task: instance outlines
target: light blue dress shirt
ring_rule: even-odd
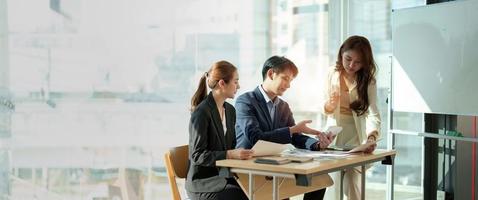
[[[279,97],[277,97],[273,100],[270,99],[264,89],[263,88],[261,84],[259,88],[259,89],[263,96],[266,102],[267,107],[270,115],[271,117],[271,121],[274,122],[276,107],[277,106],[279,102],[277,98]]]

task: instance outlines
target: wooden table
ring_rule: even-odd
[[[341,171],[341,179],[343,178],[345,169],[361,166],[362,171],[365,171],[365,165],[380,161],[384,164],[389,165],[393,165],[393,161],[396,154],[396,150],[384,150],[378,149],[370,154],[359,153],[349,155],[335,159],[320,159],[305,163],[290,163],[281,165],[259,164],[254,162],[255,159],[245,160],[237,160],[229,159],[216,161],[216,166],[230,168],[230,172],[238,174],[238,182],[251,200],[255,198],[260,199],[271,199],[270,195],[275,200],[282,199],[327,187],[333,184],[333,182],[328,174],[332,172]],[[361,199],[365,200],[365,173],[361,177]],[[343,199],[343,185],[340,184],[341,199]]]

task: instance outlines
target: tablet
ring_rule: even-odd
[[[337,134],[341,132],[343,128],[339,126],[330,126],[330,128],[329,126],[325,132],[327,132],[325,133],[330,132],[331,135],[335,137]]]

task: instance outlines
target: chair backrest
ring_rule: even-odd
[[[186,178],[188,165],[188,145],[182,145],[184,146],[180,146],[172,148],[165,154],[165,162],[169,181],[174,200],[181,200],[180,194],[177,185],[176,181],[176,177],[181,178]]]

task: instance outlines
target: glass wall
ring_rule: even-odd
[[[49,0],[8,0],[2,1],[1,15],[8,23],[4,27],[8,36],[8,53],[2,53],[10,62],[1,65],[2,71],[8,73],[9,83],[8,89],[15,103],[15,109],[11,115],[9,143],[9,161],[1,166],[9,166],[10,180],[2,178],[1,182],[9,184],[11,199],[90,199],[101,198],[115,191],[114,187],[126,188],[133,197],[152,199],[165,199],[170,197],[169,187],[166,181],[163,156],[168,148],[188,143],[189,101],[200,77],[214,61],[227,60],[239,67],[243,92],[250,89],[260,81],[260,65],[271,53],[269,30],[271,20],[269,3],[265,1],[233,1],[205,0],[165,1],[145,0],[139,1],[115,0],[97,1],[93,0],[75,1]]]
[[[329,53],[328,44],[330,32],[329,25],[332,22],[338,22],[337,19],[332,19],[329,17],[331,12],[329,0],[306,1],[308,0],[279,0],[272,3],[271,40],[271,46],[272,54],[285,55],[291,59],[299,68],[299,73],[284,97],[289,103],[294,111],[295,121],[306,119],[313,119],[311,127],[322,128],[323,124],[323,118],[319,113],[319,98],[322,96],[324,79],[329,65]]]
[[[13,108],[2,110],[2,133],[0,137],[0,191],[11,191],[3,197],[10,199],[85,199],[102,198],[116,192],[115,188],[127,188],[130,194],[146,199],[166,199],[171,197],[164,169],[163,156],[168,148],[184,144],[188,141],[189,100],[197,85],[199,78],[216,60],[227,60],[239,67],[241,88],[239,94],[254,89],[261,81],[261,66],[270,55],[285,55],[295,62],[301,71],[284,97],[289,102],[297,120],[314,119],[312,126],[321,129],[325,118],[318,111],[324,77],[329,67],[334,64],[343,35],[364,35],[370,39],[378,66],[379,108],[381,112],[383,140],[379,143],[379,148],[386,148],[387,112],[386,99],[388,95],[391,47],[390,9],[418,5],[420,1],[351,0],[347,1],[309,0],[232,1],[206,0],[159,1],[153,0],[129,1],[125,0],[81,1],[47,0],[0,0],[0,49],[1,95],[6,96],[15,104]],[[411,153],[416,144],[404,138],[397,140],[397,148],[411,149],[410,156],[417,156],[412,165],[397,166],[396,185],[411,186],[419,186],[406,166],[417,167],[420,155]],[[383,199],[385,188],[385,168],[379,165],[368,170],[367,199]],[[409,121],[413,114],[398,113],[394,118],[406,128],[422,127],[417,120]],[[2,179],[2,172],[6,172],[9,179]],[[183,183],[178,186],[184,195]]]
[[[346,37],[353,35],[361,35],[367,37],[371,43],[375,61],[378,68],[376,77],[377,79],[377,102],[381,118],[381,140],[378,144],[377,148],[386,149],[388,123],[387,119],[388,115],[388,108],[387,101],[389,90],[391,63],[390,57],[391,53],[391,1],[386,0],[349,0],[347,6],[348,11],[346,17],[345,29]],[[376,162],[367,172],[366,195],[367,199],[385,199],[387,186],[386,183],[386,166]]]
[[[422,183],[424,173],[423,172],[423,157],[424,153],[423,146],[423,137],[401,135],[395,135],[395,148],[399,153],[395,159],[394,184],[394,199],[423,199],[423,187]],[[417,113],[393,112],[393,129],[413,131],[420,132],[424,132],[424,123],[423,114]],[[423,0],[404,0],[400,1],[392,1],[392,9],[401,9],[411,7],[422,6],[427,3]]]
[[[375,60],[378,67],[377,79],[378,89],[378,106],[382,120],[381,128],[382,132],[382,139],[378,144],[378,148],[387,148],[388,128],[388,107],[387,103],[390,86],[391,60],[392,51],[391,18],[391,10],[425,5],[425,0],[405,0],[395,1],[373,0],[348,0],[348,6],[347,19],[345,28],[348,35],[363,35],[369,39],[372,45]],[[412,137],[403,136],[396,137],[395,144],[396,149],[399,153],[395,159],[395,188],[394,199],[404,199],[420,197],[422,192],[421,188],[422,144],[422,138],[418,137]],[[386,179],[386,166],[378,164],[376,164],[367,171],[367,199],[384,199],[387,190]],[[395,129],[400,129],[413,131],[422,131],[422,115],[417,113],[403,113],[395,112],[393,118],[394,120],[393,124]]]

